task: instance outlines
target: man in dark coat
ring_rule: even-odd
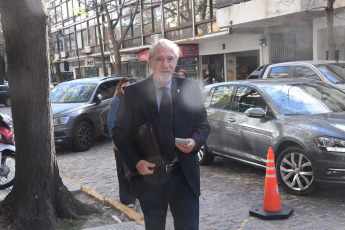
[[[165,39],[161,39],[150,47],[148,62],[153,72],[152,76],[144,80],[126,87],[113,132],[113,140],[119,150],[123,154],[123,158],[129,168],[132,172],[137,171],[140,175],[131,179],[130,184],[132,194],[138,197],[144,216],[146,230],[156,230],[165,229],[167,209],[169,204],[173,217],[175,229],[198,229],[199,219],[200,172],[197,153],[206,140],[210,129],[207,119],[207,114],[204,107],[199,86],[196,81],[172,76],[178,61],[179,47],[171,41]],[[155,167],[156,165],[141,158],[137,148],[133,142],[132,135],[135,129],[146,122],[151,123],[157,134],[159,144],[164,162],[163,166]],[[175,137],[188,139],[188,144],[174,144]]]

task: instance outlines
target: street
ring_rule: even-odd
[[[215,160],[211,166],[201,166],[201,186],[202,194],[200,198],[200,229],[264,229],[343,229],[345,222],[344,214],[345,204],[343,193],[343,188],[318,188],[316,192],[307,196],[297,196],[286,194],[282,189],[280,192],[281,203],[289,206],[293,208],[294,212],[290,218],[286,220],[265,221],[254,217],[249,216],[249,210],[254,206],[263,202],[264,190],[265,171],[234,162],[228,159],[219,158]],[[94,147],[90,150],[86,152],[74,152],[67,149],[59,149],[57,152],[57,158],[61,175],[63,175],[82,185],[88,186],[94,189],[104,196],[114,199],[118,199],[116,172],[114,155],[111,146],[111,140],[101,139],[96,142]],[[168,214],[167,229],[173,229],[172,220],[172,216]]]
[[[345,207],[344,192],[344,188],[326,188],[328,187],[317,188],[315,192],[307,196],[298,196],[287,194],[280,188],[280,195],[281,203],[289,206],[293,208],[294,212],[289,219],[283,220],[266,221],[250,216],[249,211],[253,206],[263,203],[264,191],[265,171],[241,164],[228,159],[220,158],[216,158],[211,166],[201,166],[201,184],[200,211],[200,229],[204,230],[209,229],[302,229],[344,229],[345,223],[344,213]],[[57,158],[60,174],[75,181],[78,184],[90,187],[106,197],[113,199],[118,199],[118,184],[116,176],[116,167],[114,155],[112,148],[111,141],[104,138],[98,138],[91,150],[84,152],[75,152],[68,148],[57,148]],[[167,229],[173,229],[172,219],[171,214],[168,214]],[[0,113],[6,113],[10,112],[9,107],[0,107]]]

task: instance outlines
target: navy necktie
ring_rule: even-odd
[[[162,96],[161,98],[159,111],[160,117],[160,135],[163,153],[163,155],[168,162],[166,163],[171,163],[172,161],[175,157],[174,148],[173,119],[172,104],[170,98],[168,94],[168,88],[166,87],[161,87],[160,89],[162,92]]]

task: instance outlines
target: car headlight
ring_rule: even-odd
[[[344,139],[329,137],[316,137],[318,138],[314,138],[314,140],[318,147],[322,149],[323,150],[335,152],[345,152],[345,141]]]
[[[58,117],[53,119],[53,124],[54,126],[58,126],[65,125],[68,121],[70,117]]]

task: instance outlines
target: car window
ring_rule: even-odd
[[[321,64],[315,65],[322,74],[331,82],[335,84],[338,83],[345,83],[345,63],[330,63],[328,64]]]
[[[103,97],[103,99],[108,99],[112,97],[113,97],[114,93],[115,93],[116,87],[119,81],[120,80],[116,80],[114,81],[108,81],[101,84],[100,85],[97,90],[96,95],[101,94]]]
[[[345,111],[345,93],[327,84],[316,83],[302,84],[297,84],[274,86],[268,86],[264,87],[265,92],[266,92],[279,110],[285,115],[295,115],[318,114],[334,112],[340,112]]]
[[[229,110],[230,108],[230,103],[231,97],[233,93],[234,87],[232,86],[217,86],[219,87],[215,87],[213,92],[211,102],[210,102],[208,107],[216,108],[221,109]]]
[[[208,92],[207,90],[207,94],[204,101],[204,105],[206,108],[210,106],[212,99],[212,98],[215,88],[210,89]]]
[[[278,67],[274,67],[270,70],[270,74],[269,72],[268,78],[283,78],[288,77],[290,71],[292,67],[290,66],[280,66]]]
[[[298,78],[312,78],[320,80],[322,80],[311,68],[303,66],[296,66],[294,72],[293,77]]]
[[[79,84],[62,84],[58,85],[52,89],[51,94],[51,101],[54,103],[71,103],[88,102],[90,99],[97,85],[98,84],[85,83],[81,83]]]
[[[244,113],[247,109],[252,108],[262,108],[265,112],[267,109],[267,105],[266,103],[260,94],[254,89],[250,87],[246,86],[239,86],[237,89],[233,105],[233,110],[239,112]]]

